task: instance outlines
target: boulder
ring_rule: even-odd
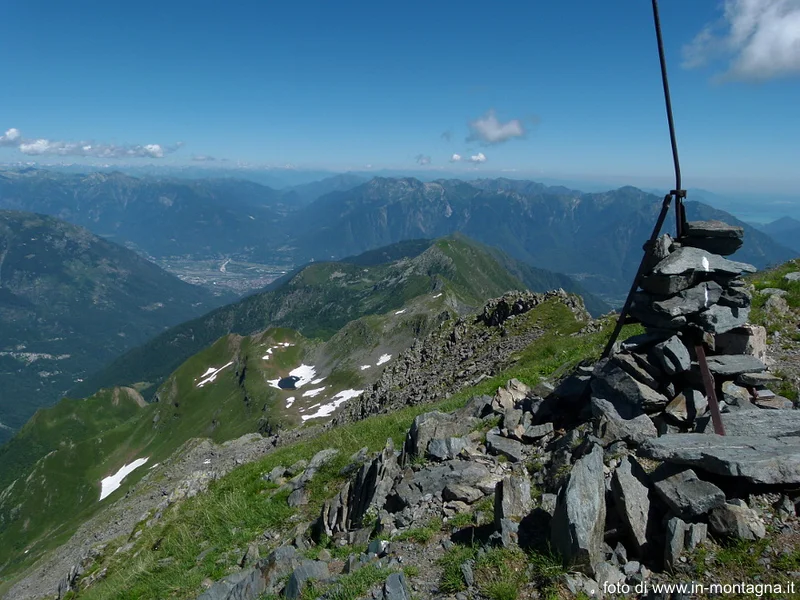
[[[499,482],[495,492],[494,515],[495,523],[499,528],[501,519],[507,519],[518,521],[528,514],[532,507],[530,479],[526,476],[514,475],[508,475]]]
[[[629,539],[634,543],[637,554],[641,555],[646,552],[648,544],[648,527],[650,508],[649,490],[648,488],[649,478],[634,457],[626,456],[615,471],[611,484],[611,488],[615,507],[627,531]]]
[[[654,304],[658,299],[645,292],[637,292],[634,296],[629,311],[630,315],[634,317],[647,327],[657,329],[677,331],[685,327],[687,323],[687,316],[680,315],[671,317],[655,309]]]
[[[561,555],[568,565],[590,575],[594,574],[595,567],[603,560],[604,527],[606,514],[603,454],[602,447],[595,445],[589,454],[576,461],[570,473],[567,483],[561,488],[551,525],[551,539],[554,547]]]
[[[438,461],[442,461],[454,459],[463,451],[467,449],[468,445],[465,439],[461,437],[451,437],[446,439],[438,438],[431,439],[427,447],[426,456],[431,459]]]
[[[697,322],[703,330],[715,334],[721,334],[746,324],[749,318],[749,308],[730,307],[717,304],[702,312],[696,318]]]
[[[197,600],[256,600],[261,597],[268,587],[266,581],[260,570],[256,568],[249,568],[230,575],[215,583],[197,598]]]
[[[484,497],[483,492],[473,487],[463,485],[456,483],[446,485],[443,489],[442,494],[443,500],[448,501],[458,501],[470,504]]]
[[[449,414],[436,411],[416,416],[406,436],[403,451],[402,464],[407,464],[411,458],[424,455],[431,440],[438,438],[443,439],[454,437],[460,437],[467,434],[477,420],[470,418],[463,418],[456,414]]]
[[[727,306],[742,308],[747,308],[751,306],[751,302],[752,300],[750,292],[742,280],[735,280],[725,288],[719,300],[720,304]],[[733,283],[741,283],[741,285],[733,285]]]
[[[731,435],[719,436],[701,433],[671,434],[646,441],[639,449],[640,455],[671,463],[698,467],[721,476],[739,477],[753,483],[774,484],[793,484],[800,483],[800,439],[787,437],[773,438]],[[730,415],[745,414],[749,416],[752,412],[740,413]],[[789,414],[788,410],[780,414]]]
[[[550,434],[554,431],[553,424],[549,422],[538,425],[531,425],[525,428],[522,437],[524,441],[536,441]]]
[[[725,275],[737,276],[743,273],[753,273],[757,270],[754,266],[744,263],[731,261],[720,256],[701,249],[689,247],[680,247],[655,266],[652,272],[657,275],[678,275],[690,272],[704,272]]]
[[[766,534],[765,525],[756,512],[745,506],[727,503],[711,511],[709,518],[709,526],[715,534],[726,537],[748,540],[755,540],[763,538]]]
[[[681,274],[672,275],[650,274],[641,279],[640,287],[647,292],[661,296],[669,296],[694,286],[700,277],[691,271]]]
[[[740,410],[757,410],[757,407],[752,403],[750,392],[744,387],[737,385],[731,381],[725,381],[722,385],[722,400],[728,405],[736,408]]]
[[[320,451],[315,454],[310,461],[306,470],[311,470],[316,471],[329,462],[339,453],[339,450],[333,448],[329,448]]]
[[[658,389],[660,384],[658,378],[659,372],[646,361],[646,359],[638,360],[639,356],[625,353],[621,353],[614,355],[611,359],[613,363],[621,368],[630,375],[642,383],[654,389]],[[651,368],[646,368],[645,365]]]
[[[766,370],[766,367],[762,361],[752,356],[742,355],[717,355],[707,357],[708,367],[712,374],[723,377],[732,378],[744,373],[758,373]]]
[[[684,519],[691,519],[705,514],[711,510],[725,503],[725,494],[720,488],[708,482],[699,479],[692,469],[687,469],[671,475],[656,479],[654,483],[655,490],[673,512]]]
[[[411,600],[412,595],[409,589],[405,575],[401,572],[390,574],[384,583],[383,588],[383,600]]]
[[[668,375],[674,375],[688,370],[691,366],[691,359],[688,351],[686,347],[677,336],[672,336],[667,340],[655,345],[653,348],[652,353],[658,363]]]
[[[800,281],[800,272],[791,272],[784,275],[784,279],[789,282],[793,282]]]
[[[491,473],[488,467],[481,463],[471,461],[453,460],[430,466],[413,473],[407,473],[395,487],[395,495],[402,506],[412,507],[418,505],[429,494],[436,496],[441,495],[446,487],[455,484],[471,487],[480,488],[483,482],[490,478]],[[490,486],[494,489],[496,482]]]
[[[698,390],[692,388],[688,388],[679,394],[669,403],[665,409],[665,413],[675,420],[681,423],[691,423],[696,419],[704,415],[708,408],[708,402],[705,396]]]
[[[321,561],[303,560],[300,565],[292,573],[286,586],[284,593],[284,597],[288,600],[296,600],[300,598],[302,593],[303,588],[308,580],[324,580],[330,578],[330,572],[326,563]]]
[[[658,433],[652,420],[646,414],[641,414],[631,419],[623,419],[612,403],[604,399],[593,396],[591,400],[592,413],[596,420],[595,429],[595,435],[607,446],[617,441],[624,441],[633,445],[637,445],[652,437],[656,437]]]
[[[525,445],[517,441],[501,436],[498,429],[495,428],[487,433],[486,438],[486,444],[487,448],[491,454],[496,455],[505,456],[510,462],[520,462],[524,460],[526,456]]]
[[[685,548],[685,544],[687,529],[687,525],[684,521],[677,517],[673,517],[667,522],[664,557],[664,568],[668,571],[673,571],[681,555]]]
[[[707,524],[703,523],[692,523],[688,525],[685,541],[685,546],[687,550],[693,550],[698,546],[706,541],[707,538],[708,528]]]
[[[608,361],[600,361],[595,370],[595,377],[592,381],[592,391],[599,397],[609,400],[623,417],[632,418],[643,412],[656,412],[663,409],[669,401],[666,397],[648,386],[638,381],[619,367]]]
[[[708,308],[719,301],[723,293],[723,287],[713,281],[707,281],[682,291],[667,299],[654,302],[652,307],[657,311],[669,317],[687,316]]]

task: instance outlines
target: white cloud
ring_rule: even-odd
[[[215,157],[206,155],[196,155],[191,157],[193,161],[202,162],[206,162],[215,161],[216,159]]]
[[[481,152],[478,153],[478,154],[470,156],[468,160],[473,163],[479,164],[485,162],[486,162],[487,159],[485,155]]]
[[[497,118],[493,109],[490,109],[485,115],[469,123],[469,126],[472,132],[467,141],[473,141],[477,140],[487,144],[496,144],[504,142],[513,138],[524,136],[525,132],[522,122],[518,119],[514,119],[502,124]]]
[[[458,162],[462,160],[462,156],[456,153],[455,153],[451,156],[450,161],[451,162]]]
[[[422,154],[418,154],[415,158],[417,164],[422,165],[429,165],[431,161],[431,157],[430,156],[426,156]]]
[[[45,138],[29,139],[23,137],[18,129],[11,128],[0,139],[0,146],[15,147],[22,153],[28,155],[88,156],[102,158],[161,158],[178,150],[184,144],[180,142],[166,147],[159,144],[136,145],[126,144],[98,144],[87,141],[71,142],[50,140]]]
[[[18,146],[21,135],[19,130],[12,128],[7,130],[4,135],[0,136],[0,147],[7,146]]]
[[[800,0],[725,0],[723,16],[720,21],[705,26],[683,50],[683,67],[694,68],[705,66],[715,60],[724,59],[729,61],[726,71],[721,75],[721,79],[764,80],[800,73]]]

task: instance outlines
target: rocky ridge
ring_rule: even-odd
[[[515,352],[521,350],[543,334],[543,329],[537,327],[514,330],[514,320],[547,301],[557,300],[565,305],[581,320],[591,321],[581,299],[560,289],[544,293],[524,292],[511,292],[488,302],[480,313],[472,317],[461,317],[454,322],[446,321],[430,335],[416,340],[410,348],[402,352],[398,357],[382,374],[371,390],[347,405],[333,421],[334,425],[362,419],[374,414],[391,412],[405,406],[432,402],[445,398],[461,389],[476,385],[486,378],[495,374],[497,368]]]

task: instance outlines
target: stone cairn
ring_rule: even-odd
[[[650,422],[661,434],[713,430],[708,418],[715,406],[709,406],[709,384],[715,384],[714,396],[722,400],[720,412],[756,405],[766,408],[792,408],[792,402],[776,395],[765,387],[777,381],[764,364],[766,345],[766,330],[748,324],[751,296],[740,274],[756,272],[755,266],[726,259],[742,245],[743,229],[717,221],[687,223],[685,236],[678,242],[664,234],[656,242],[651,262],[633,299],[630,314],[644,325],[647,332],[616,344],[610,358],[600,362],[594,371],[592,407],[596,417],[615,410],[623,419],[633,420],[648,430]],[[712,379],[704,380],[698,349],[702,347]]]

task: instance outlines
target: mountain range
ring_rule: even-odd
[[[96,236],[85,229],[47,216],[0,209],[0,420],[5,426],[0,429],[0,442],[4,441],[39,408],[53,404],[69,389],[116,356],[158,334],[167,327],[202,314],[231,298],[215,297],[204,288],[187,284],[130,250]]]
[[[433,239],[459,231],[473,239],[498,248],[532,266],[566,274],[609,303],[620,305],[642,255],[641,244],[648,238],[661,204],[661,197],[630,187],[599,193],[584,193],[569,188],[508,179],[422,181],[412,178],[374,178],[365,182],[358,176],[348,175],[328,178],[320,182],[277,190],[254,183],[231,179],[198,180],[135,178],[119,173],[83,175],[36,170],[9,170],[0,172],[0,208],[13,208],[53,214],[130,245],[148,256],[233,257],[256,262],[278,262],[298,265],[313,260],[336,260],[408,239]],[[729,214],[695,202],[686,203],[691,220],[713,213],[726,222],[745,226],[745,244],[740,257],[761,268],[787,260],[797,253]]]

